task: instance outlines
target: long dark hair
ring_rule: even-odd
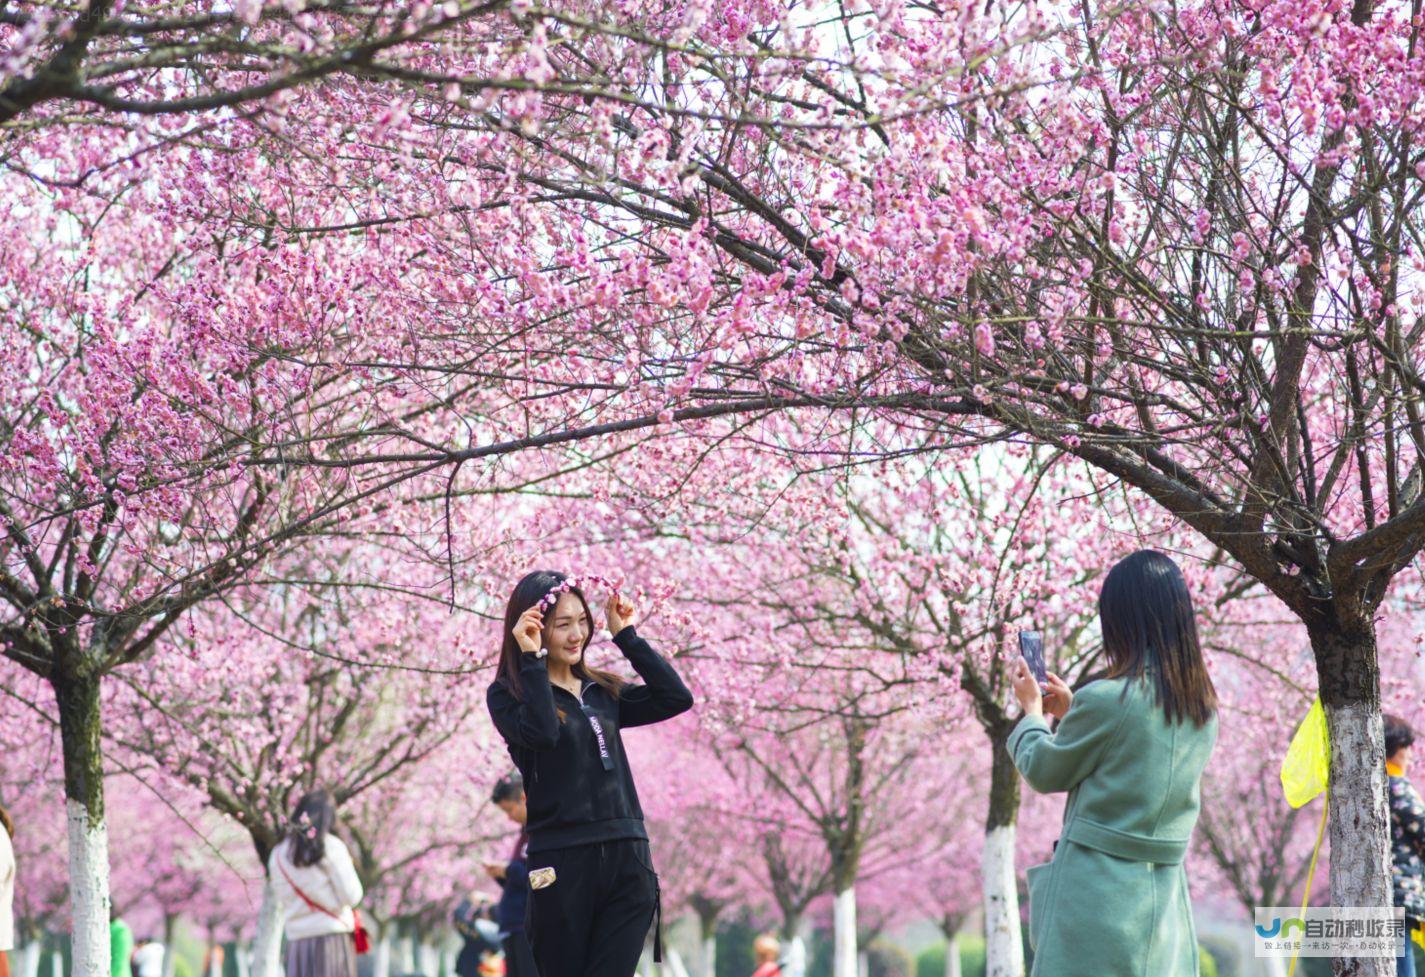
[[[1109,572],[1100,593],[1099,609],[1104,645],[1111,664],[1108,676],[1138,678],[1150,673],[1157,700],[1170,723],[1189,719],[1199,728],[1217,712],[1217,695],[1202,658],[1192,599],[1181,570],[1171,558],[1154,550],[1140,550],[1118,562]]]
[[[518,582],[507,604],[500,661],[498,668],[499,679],[504,681],[516,698],[523,699],[523,691],[519,677],[522,651],[514,635],[514,629],[520,617],[554,589],[564,584],[567,579],[565,575],[556,571],[534,571],[527,574]],[[586,597],[578,587],[571,587],[566,591],[578,599],[590,623],[590,628],[583,645],[580,659],[570,670],[579,679],[595,682],[617,697],[623,683],[615,675],[587,666],[585,655],[593,636],[593,618]],[[560,720],[564,719],[563,711],[559,710]]]
[[[306,793],[299,801],[294,810],[286,835],[290,843],[290,857],[295,866],[310,866],[318,864],[325,855],[325,838],[335,825],[335,805],[329,791],[319,788]]]

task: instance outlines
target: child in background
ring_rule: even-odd
[[[762,934],[755,939],[753,947],[757,965],[752,977],[780,977],[781,971],[779,960],[781,947],[778,940],[770,934]]]

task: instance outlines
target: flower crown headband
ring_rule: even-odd
[[[289,819],[288,825],[290,833],[299,833],[311,840],[315,840],[318,833],[317,826],[308,813],[303,812]]]
[[[584,589],[586,585],[600,585],[616,592],[620,589],[616,582],[595,574],[586,574],[581,577],[569,577],[546,593],[540,600],[537,605],[542,613],[557,603],[560,596],[574,589]]]

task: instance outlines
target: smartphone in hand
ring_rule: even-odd
[[[1020,631],[1018,635],[1021,655],[1027,663],[1041,687],[1047,685],[1047,672],[1043,649],[1042,633],[1036,630]]]

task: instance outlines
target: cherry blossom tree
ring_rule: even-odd
[[[773,710],[835,720],[842,706],[817,701],[835,674],[850,688],[884,700],[873,712],[876,724],[913,703],[947,727],[929,734],[943,740],[973,716],[984,734],[989,773],[982,852],[989,972],[1012,975],[1023,971],[1016,879],[1015,823],[1019,804],[1019,779],[1004,745],[1019,715],[1010,705],[1005,672],[1017,628],[1042,628],[1056,668],[1072,681],[1087,677],[1099,665],[1094,633],[1097,576],[1120,554],[1110,520],[1082,496],[1086,483],[1034,453],[997,451],[957,457],[955,464],[932,466],[919,459],[879,466],[875,485],[860,475],[802,486],[772,510],[757,507],[756,498],[772,494],[764,484],[754,496],[742,482],[729,489],[697,484],[691,497],[727,509],[714,538],[727,539],[711,557],[723,581],[702,598],[713,613],[731,614],[736,626],[722,633],[722,667],[742,670],[749,661],[768,660],[788,686]],[[762,656],[738,646],[740,632],[756,627],[750,613],[767,619],[777,643]],[[684,514],[659,511],[660,525],[679,525]],[[821,507],[811,522],[802,518],[803,505]],[[1124,531],[1125,538],[1147,529],[1142,523]],[[756,525],[755,535],[741,530],[743,519]],[[764,556],[770,546],[778,555],[773,563]],[[733,722],[748,723],[743,708]]]
[[[988,974],[1014,975],[1024,970],[1016,885],[1015,825],[1019,804],[1019,778],[1005,745],[1019,715],[1009,704],[1007,669],[1016,630],[1036,628],[1044,632],[1051,666],[1073,684],[1090,677],[1098,658],[1091,625],[1097,613],[1093,584],[1113,558],[1114,535],[1096,510],[1074,505],[1071,479],[1030,455],[1022,459],[964,457],[960,464],[896,473],[908,483],[905,491],[847,501],[851,537],[839,572],[826,570],[826,559],[811,560],[805,572],[818,574],[822,586],[842,587],[855,624],[873,634],[884,652],[920,663],[925,695],[958,685],[987,740],[990,771],[982,861]]]
[[[159,937],[170,947],[178,918],[192,918],[198,904],[223,905],[229,919],[246,898],[244,853],[228,823],[204,810],[202,798],[161,771],[144,766],[142,758],[124,757],[116,763],[123,771],[109,773],[106,786],[111,792],[110,817],[115,830],[113,912],[142,933]],[[62,761],[57,730],[35,710],[23,735],[2,734],[7,761],[1,788],[17,821],[16,850],[19,869],[16,906],[22,947],[18,970],[28,977],[36,977],[46,934],[57,934],[68,923],[67,868]],[[48,688],[38,681],[21,681],[10,699],[33,711],[27,690],[43,696]],[[168,954],[164,966],[171,968],[174,957]]]
[[[0,125],[19,131],[111,126],[152,135],[161,144],[175,141],[171,130],[199,131],[239,114],[251,117],[281,109],[282,97],[317,82],[370,86],[391,95],[405,87],[435,91],[440,97],[537,102],[543,91],[615,98],[624,94],[596,69],[557,57],[558,49],[531,14],[533,6],[461,1],[400,5],[244,0],[219,9],[192,3],[160,10],[101,0],[60,8],[27,1],[10,5],[0,23],[5,60],[0,66]],[[635,6],[616,21],[573,8],[561,12],[569,26],[601,42],[608,65],[632,73],[665,48],[679,21],[655,22],[652,36],[640,38],[645,21]],[[608,48],[620,44],[626,49],[617,60],[608,58]],[[145,124],[154,118],[178,120],[169,126]],[[387,116],[399,116],[400,104],[389,105]]]
[[[794,474],[1010,438],[1046,444],[1103,472],[1098,492],[1130,487],[1136,512],[1150,500],[1272,594],[1305,626],[1334,741],[1333,902],[1377,905],[1388,892],[1376,616],[1425,538],[1420,468],[1419,17],[1409,4],[1252,1],[1155,9],[1139,5],[929,6],[899,1],[829,8],[731,1],[677,10],[627,4],[607,23],[579,9],[516,4],[493,19],[462,3],[372,20],[371,34],[354,33],[345,7],[310,12],[242,3],[211,21],[216,41],[196,53],[215,75],[192,72],[194,18],[162,24],[93,4],[73,18],[21,3],[0,24],[18,55],[2,82],[17,147],[6,158],[13,225],[0,251],[7,279],[4,452],[6,653],[55,685],[65,726],[83,948],[98,946],[101,801],[95,749],[100,676],[144,655],[185,610],[236,586],[272,553],[423,475],[426,502],[457,467],[466,492],[489,492],[611,458],[640,458],[628,478],[649,503],[677,492],[707,457],[770,444]],[[180,139],[115,142],[136,114],[116,98],[170,97]],[[274,83],[286,89],[251,115],[189,116],[182,99]],[[423,15],[432,29],[339,69],[324,59],[395,35]],[[511,53],[532,89],[486,99],[479,87]],[[578,444],[513,471],[488,460],[526,448]],[[78,104],[104,111],[104,124],[49,125]],[[490,43],[439,51],[455,68],[422,62],[446,36]],[[1372,962],[1343,961],[1342,973],[1377,973]]]
[[[61,789],[56,776],[58,745],[51,729],[28,712],[29,695],[45,696],[43,684],[33,676],[18,675],[5,685],[4,708],[0,708],[0,751],[6,762],[0,766],[0,799],[15,821],[14,847],[17,869],[14,910],[16,950],[12,957],[12,969],[22,977],[38,977],[41,956],[48,935],[61,932],[66,921],[65,900],[67,891],[65,837],[59,801]]]
[[[133,667],[121,676],[127,695],[111,709],[114,737],[129,752],[143,757],[203,795],[209,807],[241,824],[261,866],[265,867],[301,793],[319,785],[331,790],[364,878],[380,895],[381,879],[396,869],[459,847],[475,835],[475,822],[459,814],[468,808],[429,804],[437,789],[436,769],[448,781],[450,762],[435,764],[434,755],[459,737],[463,757],[479,752],[477,728],[470,723],[480,705],[466,623],[433,600],[337,584],[309,565],[309,584],[250,588],[196,614],[191,636],[172,640],[165,654]],[[264,890],[254,943],[253,973],[275,974],[281,934],[270,879]],[[456,818],[455,834],[416,831],[422,803],[432,808],[424,817]],[[405,851],[392,850],[394,825],[402,825]],[[419,797],[401,817],[392,816],[409,792]],[[486,768],[460,761],[472,777]],[[215,684],[224,691],[218,702],[211,694]]]
[[[597,333],[618,356],[650,365],[676,405],[778,394],[898,418],[907,442],[864,444],[863,450],[888,453],[1025,436],[1079,457],[1192,528],[1276,597],[1306,626],[1337,750],[1332,774],[1348,802],[1335,810],[1333,896],[1338,904],[1377,904],[1386,897],[1386,841],[1374,616],[1385,593],[1425,540],[1420,451],[1418,187],[1418,23],[1410,6],[1358,3],[1190,6],[1161,17],[1140,8],[956,9],[956,17],[897,3],[829,16],[816,30],[790,13],[709,23],[707,43],[767,52],[734,77],[708,83],[695,63],[672,63],[663,80],[670,103],[606,117],[551,101],[536,132],[523,134],[518,176],[565,224],[542,248],[569,257],[550,277],[587,283],[586,296],[608,318],[637,323],[633,333]],[[896,78],[864,74],[871,50]],[[1341,972],[1370,973],[1371,962],[1345,961]]]
[[[639,752],[640,768],[658,772],[658,789],[650,794],[644,806],[658,872],[665,916],[672,917],[685,910],[696,917],[699,945],[695,969],[696,977],[716,977],[717,928],[727,910],[750,910],[766,900],[765,888],[756,885],[761,863],[757,853],[767,827],[760,814],[764,795],[745,792],[719,763],[716,754],[700,737],[684,736],[673,739],[659,738],[634,745],[646,747]]]
[[[1281,761],[1296,726],[1311,702],[1302,683],[1310,680],[1309,645],[1303,630],[1287,621],[1275,628],[1262,621],[1251,627],[1235,628],[1223,623],[1207,633],[1207,643],[1261,642],[1285,651],[1274,670],[1245,658],[1217,671],[1213,678],[1222,700],[1222,741],[1233,745],[1216,756],[1204,778],[1202,810],[1197,833],[1200,850],[1220,871],[1222,886],[1249,914],[1255,906],[1289,905],[1300,898],[1315,834],[1315,807],[1294,809],[1285,802],[1280,775]]]
[[[856,883],[900,861],[920,840],[912,827],[915,812],[926,811],[916,789],[930,781],[928,767],[944,768],[944,757],[929,755],[922,733],[897,728],[881,716],[869,721],[870,697],[844,700],[836,704],[842,715],[809,723],[803,710],[782,706],[772,711],[781,719],[744,720],[740,727],[719,737],[729,764],[746,766],[760,775],[762,791],[776,795],[796,814],[798,831],[821,842],[832,899],[835,936],[835,972],[853,977],[858,969]]]
[[[337,498],[364,495],[339,471],[305,480],[247,453],[260,429],[280,440],[308,438],[292,428],[281,434],[258,418],[269,405],[279,426],[303,414],[300,428],[319,416],[304,409],[310,389],[241,337],[201,339],[202,319],[169,307],[186,326],[152,325],[145,303],[154,302],[147,261],[131,251],[130,290],[118,286],[93,303],[82,284],[88,274],[103,275],[102,262],[55,256],[78,280],[60,275],[8,309],[4,390],[8,406],[3,467],[5,541],[0,546],[0,589],[6,608],[0,635],[6,657],[50,682],[65,757],[77,969],[87,976],[107,971],[108,859],[103,814],[101,692],[104,676],[149,654],[188,609],[235,586],[268,557],[331,524]],[[15,281],[35,281],[29,256],[11,247],[1,257]],[[168,298],[186,305],[176,289]]]

